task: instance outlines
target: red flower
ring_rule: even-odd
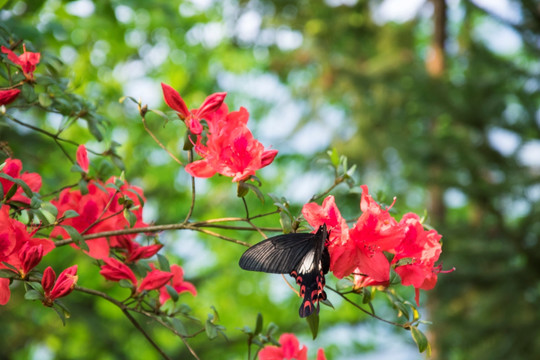
[[[101,266],[100,274],[108,280],[113,281],[119,281],[123,279],[129,280],[135,287],[137,284],[137,280],[134,273],[128,266],[117,260],[113,258],[108,258],[104,259],[105,265]]]
[[[51,251],[55,247],[53,242],[47,239],[33,238],[33,234],[28,232],[24,224],[16,220],[9,217],[9,206],[3,204],[0,210],[0,269],[11,269],[1,262],[5,262],[18,269],[20,277],[25,277],[32,268],[36,266],[44,255]],[[10,297],[9,282],[3,280],[0,283],[0,305],[7,303]]]
[[[0,172],[8,175],[15,179],[19,179],[26,183],[33,192],[38,192],[41,187],[42,182],[40,174],[25,172],[21,175],[22,163],[19,159],[13,159],[7,158]],[[8,200],[23,203],[29,205],[31,201],[26,195],[21,187],[19,186],[14,195]],[[7,195],[12,186],[16,186],[13,181],[2,178],[0,178],[0,184],[3,189],[4,197]]]
[[[88,173],[89,167],[89,163],[88,158],[87,151],[85,146],[81,144],[78,148],[76,154],[77,163],[85,173]]]
[[[164,287],[173,277],[172,273],[154,269],[152,271],[148,272],[141,282],[138,288],[138,292],[154,290]]]
[[[17,56],[14,52],[4,46],[0,47],[2,52],[8,55],[8,59],[21,67],[27,79],[33,79],[33,73],[36,67],[40,60],[40,53],[27,52],[24,43],[23,46],[23,55]]]
[[[279,342],[281,345],[280,347],[274,346],[267,346],[262,349],[259,353],[259,360],[284,360],[286,359],[307,360],[307,348],[305,345],[300,348],[300,345],[298,340],[294,334],[285,333],[280,336]]]
[[[277,154],[277,150],[264,150],[264,146],[255,139],[246,125],[249,115],[246,109],[242,108],[239,111],[228,113],[224,104],[222,109],[218,112],[219,116],[213,116],[208,119],[209,127],[208,139],[206,145],[202,145],[202,137],[198,136],[197,143],[195,147],[196,152],[204,158],[187,165],[186,171],[196,177],[210,177],[217,173],[234,178],[233,181],[242,181],[255,174],[255,171],[268,165],[272,162]]]
[[[42,258],[44,253],[42,243],[36,246],[32,246],[30,242],[26,242],[20,250],[18,255],[21,265],[19,272],[21,277],[25,278],[28,273],[36,266],[38,265]]]
[[[122,196],[127,198],[134,203],[131,210],[135,215],[136,221],[133,227],[137,228],[147,226],[142,220],[142,204],[139,197],[144,201],[143,193],[140,188],[124,183],[118,192],[108,186],[104,192],[105,183],[99,187],[93,180],[88,183],[88,193],[83,195],[79,190],[66,189],[61,192],[58,200],[52,200],[51,203],[56,206],[59,212],[59,216],[63,216],[66,211],[73,210],[77,212],[79,216],[66,219],[60,224],[73,226],[77,231],[89,234],[128,228],[130,224],[123,214],[123,205],[118,201]],[[121,238],[131,239],[135,238],[137,234],[112,236],[108,239],[104,237],[85,241],[89,248],[88,255],[97,259],[104,259],[109,257],[110,246],[116,247],[121,246],[120,242]],[[57,226],[51,233],[51,237],[62,236],[69,237],[67,233],[61,226]],[[113,183],[115,178],[111,178],[106,183]]]
[[[178,294],[185,292],[191,292],[195,296],[197,295],[197,291],[192,283],[184,281],[183,278],[183,269],[175,264],[171,266],[171,272],[173,275],[171,285],[175,289]],[[160,288],[160,296],[159,298],[160,304],[164,304],[170,297],[169,293],[165,287]]]
[[[62,272],[57,279],[54,270],[50,266],[45,269],[42,280],[42,285],[44,292],[44,298],[42,301],[45,306],[52,306],[55,299],[66,296],[72,292],[78,280],[77,271],[77,265],[73,265]]]
[[[374,201],[368,193],[368,186],[362,185],[362,190],[361,209],[363,213],[359,218],[356,224],[349,232],[349,239],[346,243],[334,247],[331,255],[334,275],[339,278],[346,276],[352,273],[357,269],[364,275],[371,277],[374,281],[381,282],[389,280],[390,265],[383,251],[392,251],[400,242],[404,235],[403,225],[397,223],[395,219],[389,214],[388,210],[382,210],[379,204]]]
[[[197,135],[201,134],[203,128],[200,122],[203,118],[217,110],[221,105],[226,97],[226,93],[215,93],[207,97],[199,109],[188,110],[186,105],[179,93],[167,84],[161,83],[165,101],[168,106],[177,112],[180,119],[184,120],[186,124],[192,133]]]
[[[426,231],[420,221],[418,215],[411,213],[404,215],[400,222],[405,228],[405,236],[399,245],[396,249],[396,254],[391,263],[397,265],[395,271],[400,275],[402,284],[405,286],[411,285],[415,287],[416,296],[415,297],[417,303],[419,306],[419,289],[430,290],[435,286],[437,279],[437,275],[441,270],[441,266],[434,266],[442,251],[440,241],[442,236],[438,234],[436,230],[432,230]]]
[[[163,246],[162,244],[155,244],[146,246],[142,246],[138,243],[126,237],[118,237],[118,248],[123,252],[125,252],[125,256],[124,263],[132,263],[137,261],[143,259],[149,258],[155,255]]]
[[[9,90],[0,90],[0,106],[9,104],[14,101],[17,97],[19,95],[20,91],[19,89],[11,89]]]

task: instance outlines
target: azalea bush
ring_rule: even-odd
[[[265,329],[262,314],[253,313],[255,326],[246,323],[242,329],[231,329],[219,320],[222,309],[213,308],[207,318],[198,318],[185,303],[186,297],[198,296],[196,286],[186,279],[182,265],[174,262],[165,250],[162,234],[173,231],[190,231],[237,246],[241,252],[254,243],[242,241],[245,233],[256,233],[260,240],[279,233],[314,232],[324,223],[329,233],[327,244],[330,260],[326,290],[342,304],[334,309],[330,298],[311,298],[317,309],[304,324],[314,338],[325,325],[320,313],[350,307],[360,316],[366,316],[410,332],[420,352],[429,351],[427,339],[420,327],[424,322],[418,309],[422,301],[421,292],[435,287],[440,272],[446,272],[438,262],[442,249],[441,235],[426,223],[426,218],[400,209],[397,199],[386,205],[376,201],[366,185],[356,185],[355,168],[334,150],[328,150],[327,163],[333,168],[334,180],[329,189],[321,189],[297,212],[284,196],[262,192],[257,170],[272,166],[280,151],[258,141],[248,126],[250,114],[246,108],[229,109],[224,92],[212,94],[197,108],[189,108],[175,86],[161,83],[164,101],[180,120],[185,130],[184,146],[181,152],[169,149],[149,127],[147,122],[172,121],[163,110],[151,109],[141,100],[129,97],[120,100],[136,109],[149,137],[191,177],[191,205],[173,224],[151,224],[144,221],[143,212],[146,200],[144,189],[130,183],[123,170],[129,167],[129,160],[124,164],[115,144],[101,154],[78,142],[69,130],[83,120],[96,141],[103,141],[104,124],[115,120],[102,118],[91,102],[72,93],[59,75],[61,64],[52,57],[43,60],[38,49],[29,52],[23,41],[5,37],[1,57],[0,111],[3,126],[17,126],[39,133],[59,147],[71,164],[70,168],[57,167],[59,173],[78,173],[77,184],[60,184],[53,193],[41,193],[43,175],[26,170],[24,163],[8,149],[0,167],[0,270],[0,304],[5,305],[12,301],[12,289],[23,286],[25,299],[56,311],[64,326],[70,327],[70,300],[77,293],[103,300],[115,306],[156,352],[165,358],[170,356],[148,329],[149,323],[162,327],[178,338],[194,359],[200,357],[190,343],[193,338],[207,337],[209,341],[234,332],[243,334],[246,344],[245,351],[249,359],[307,359],[307,349],[294,334],[283,332],[270,318]],[[224,218],[194,219],[193,212],[198,200],[195,178],[209,178],[217,176],[227,177],[236,186],[223,196],[242,202],[243,213]],[[341,215],[339,198],[334,193],[338,186],[361,191],[356,215],[350,220]],[[64,119],[55,133],[33,125],[28,120],[34,112],[60,114]],[[379,294],[384,295],[396,313],[390,318],[378,314],[373,299]],[[62,268],[52,261],[51,254],[68,247],[73,254],[71,265]],[[93,282],[79,276],[77,268],[88,261],[95,269]],[[100,158],[109,158],[117,167],[112,174],[100,166]],[[415,296],[407,299],[400,291],[404,287],[413,287]],[[326,359],[323,348],[317,350],[316,359]],[[272,211],[263,211],[263,203],[273,203]],[[34,154],[41,161],[47,161],[47,153]],[[296,291],[285,277],[282,285]],[[113,284],[126,290],[120,297]],[[296,309],[282,310],[296,317]],[[99,284],[89,288],[86,283]]]

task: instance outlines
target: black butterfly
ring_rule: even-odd
[[[299,310],[300,317],[306,317],[312,314],[316,305],[317,314],[319,310],[318,300],[326,300],[326,294],[324,290],[325,282],[325,274],[329,271],[330,258],[327,246],[329,235],[325,224],[319,227],[317,233],[294,233],[275,236],[258,243],[246,250],[240,259],[239,264],[242,269],[262,272],[288,274],[295,278],[297,283],[300,287],[300,295],[304,298]]]

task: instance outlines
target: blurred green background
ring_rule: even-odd
[[[248,108],[252,133],[265,145],[280,150],[276,163],[260,172],[263,192],[287,196],[296,212],[314,194],[332,185],[332,172],[324,161],[324,152],[333,146],[358,166],[357,179],[387,204],[397,195],[396,211],[428,212],[429,221],[443,236],[443,266],[457,271],[441,276],[435,290],[422,294],[423,314],[434,324],[426,327],[435,359],[538,359],[540,355],[540,222],[540,79],[540,4],[534,0],[411,0],[337,0],[315,1],[256,0],[48,1],[6,1],[0,11],[2,39],[24,39],[28,49],[44,53],[38,74],[59,57],[66,88],[93,104],[103,120],[98,127],[104,138],[100,142],[88,130],[89,119],[80,120],[62,135],[100,153],[120,143],[116,150],[125,163],[127,180],[144,188],[148,201],[144,220],[161,224],[183,221],[190,204],[189,177],[146,135],[134,104],[117,100],[127,94],[154,108],[169,112],[162,100],[160,81],[171,85],[181,93],[190,108],[198,107],[209,93],[226,90],[229,109]],[[241,271],[236,264],[243,247],[185,231],[165,233],[161,237],[173,259],[184,267],[186,278],[197,286],[199,296],[180,295],[203,320],[213,304],[219,312],[228,337],[208,341],[203,335],[189,340],[202,359],[247,359],[246,337],[237,329],[254,325],[257,312],[280,326],[280,332],[295,332],[310,349],[310,359],[318,347],[325,347],[328,359],[422,359],[408,333],[367,318],[333,298],[337,310],[321,309],[321,335],[311,342],[307,324],[295,317],[298,302],[279,277]],[[73,313],[65,328],[51,310],[23,300],[22,289],[14,289],[10,303],[1,309],[0,349],[5,359],[155,359],[160,358],[116,308],[82,294],[74,294],[65,301]],[[51,139],[2,119],[0,135],[27,170],[42,173],[44,194],[77,181],[78,175],[68,172],[71,165]],[[198,195],[194,219],[245,215],[229,177],[197,181]],[[177,120],[166,123],[159,116],[149,114],[148,124],[168,148],[179,154],[183,146],[185,127]],[[174,358],[190,358],[180,341],[160,328],[149,325],[158,343]],[[347,219],[359,216],[359,195],[342,185],[334,192]],[[54,132],[66,117],[20,112],[20,119]],[[80,276],[80,285],[99,288],[104,285],[88,258]],[[107,158],[90,156],[102,174],[120,174],[120,170]],[[56,262],[71,266],[73,252],[66,248],[54,254]],[[253,243],[261,239],[257,234],[228,233]],[[250,193],[249,202],[263,211],[273,209],[270,200],[261,207]],[[261,221],[260,225],[278,227],[278,216]],[[126,290],[108,283],[111,292],[121,298]],[[76,146],[65,146],[74,155]]]

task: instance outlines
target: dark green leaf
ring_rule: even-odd
[[[123,212],[124,216],[128,222],[130,228],[134,227],[135,223],[136,225],[137,218],[135,214],[130,210],[126,208]]]
[[[79,232],[73,227],[69,225],[61,225],[66,231],[74,242],[77,245],[83,250],[89,251],[87,250],[89,250],[88,246]]]
[[[33,289],[30,289],[25,293],[24,298],[27,300],[39,300],[43,299],[43,295],[39,292]]]
[[[187,334],[186,328],[185,327],[183,323],[177,318],[172,318],[170,322],[174,329],[182,336],[186,336]]]
[[[168,272],[170,272],[170,265],[168,260],[165,256],[161,254],[157,254],[158,261],[160,270]]]
[[[168,293],[173,301],[174,302],[178,301],[179,295],[177,291],[171,286],[168,283],[166,286],[166,289]]]
[[[67,219],[76,217],[81,216],[74,210],[68,209],[70,210],[65,211],[63,215],[64,218]]]
[[[255,335],[260,333],[262,331],[263,325],[263,317],[261,313],[258,313],[257,315],[255,331],[254,333]]]
[[[10,270],[6,269],[0,269],[0,278],[17,278],[18,276],[18,274]]]
[[[416,326],[412,326],[411,329],[411,334],[413,339],[417,345],[419,352],[423,352],[427,349],[428,349],[429,344],[427,340],[427,338]]]
[[[307,321],[311,331],[314,340],[317,337],[319,328],[319,314],[315,310],[311,315],[306,318]]]
[[[216,338],[218,334],[216,325],[212,323],[211,319],[207,319],[206,321],[205,330],[207,335],[210,340],[212,340]]]

